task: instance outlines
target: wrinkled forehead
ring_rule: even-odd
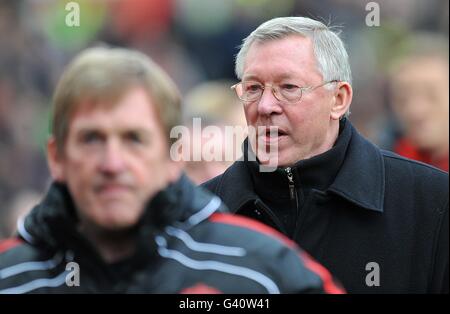
[[[272,49],[280,48],[278,49],[284,50],[283,48],[287,46],[292,49],[301,50],[309,53],[314,54],[313,45],[313,41],[310,37],[299,34],[285,34],[279,36],[259,38],[254,38],[250,44],[247,51],[247,57],[251,50],[258,50],[264,47],[269,46],[274,48]]]
[[[255,42],[250,46],[244,62],[243,73],[243,79],[249,80],[253,77],[257,77],[262,73],[270,72],[270,76],[280,79],[287,78],[298,78],[302,79],[306,82],[309,80],[320,80],[322,76],[319,69],[316,57],[313,50],[313,43],[310,38],[299,35],[290,35],[285,37]],[[310,76],[318,76],[316,78]]]

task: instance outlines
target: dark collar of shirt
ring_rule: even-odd
[[[339,135],[333,147],[327,151],[311,158],[299,161],[291,167],[295,188],[304,190],[315,189],[324,191],[333,183],[338,172],[345,158],[347,148],[351,138],[351,128],[345,127],[346,123],[345,119],[340,122],[340,130]],[[274,199],[277,198],[285,199],[290,197],[289,184],[286,171],[286,167],[276,169],[274,172],[261,172],[258,161],[247,161],[246,164],[249,170],[254,185],[255,191],[258,195],[270,195],[269,197]],[[243,156],[248,156],[248,149]]]

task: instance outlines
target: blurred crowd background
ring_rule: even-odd
[[[380,26],[369,27],[366,23],[368,1],[362,0],[97,0],[76,0],[80,7],[80,27],[68,27],[65,23],[67,1],[47,0],[0,0],[0,238],[8,236],[13,230],[17,217],[35,204],[50,183],[45,157],[45,142],[48,135],[49,117],[52,91],[64,67],[71,58],[84,48],[102,43],[139,49],[150,56],[168,72],[178,85],[185,99],[186,123],[194,116],[200,116],[209,124],[221,125],[245,123],[242,109],[230,93],[229,86],[236,82],[234,71],[234,57],[243,38],[265,20],[279,16],[301,15],[315,18],[337,27],[348,49],[354,78],[354,98],[351,108],[351,122],[366,136],[380,146],[431,163],[448,171],[448,64],[449,0],[375,0],[380,9]],[[228,163],[207,165],[197,162],[187,166],[192,178],[199,183],[224,170]]]

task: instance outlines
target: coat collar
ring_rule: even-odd
[[[328,190],[350,201],[363,208],[380,212],[383,212],[384,208],[385,178],[385,168],[383,156],[379,148],[360,135],[356,129],[349,123],[348,124],[352,132],[352,137],[347,150],[347,155],[335,180],[331,185]]]
[[[383,212],[384,197],[385,169],[382,155],[378,147],[371,143],[358,133],[348,120],[346,122],[344,128],[340,136],[348,131],[350,137],[344,159],[338,171],[334,180],[329,186],[326,191],[334,194],[364,209]],[[221,177],[216,193],[221,197],[226,200],[229,208],[234,212],[240,209],[246,203],[260,199],[256,191],[252,176],[244,160],[239,160],[234,163]]]
[[[19,230],[21,236],[26,240],[34,244],[43,244],[48,247],[55,248],[86,244],[86,240],[77,230],[78,219],[74,203],[66,185],[54,182],[50,187],[42,202],[35,206],[25,218],[22,226]],[[138,234],[138,240],[142,239],[146,244],[149,238],[162,230],[167,226],[173,224],[186,225],[190,218],[206,208],[213,200],[211,194],[197,187],[196,188],[184,173],[178,180],[156,194],[148,203],[144,213],[136,227]],[[215,207],[208,211],[209,215],[216,211],[226,211],[220,200]],[[205,219],[209,217],[205,214]]]

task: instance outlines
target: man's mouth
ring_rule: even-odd
[[[268,143],[278,141],[284,138],[288,135],[287,132],[279,128],[267,128],[265,132],[264,134],[263,132],[263,140]]]
[[[126,185],[122,184],[113,183],[109,183],[107,184],[103,184],[96,187],[95,191],[99,194],[103,196],[116,196],[120,194],[129,192],[130,191],[130,187]]]

